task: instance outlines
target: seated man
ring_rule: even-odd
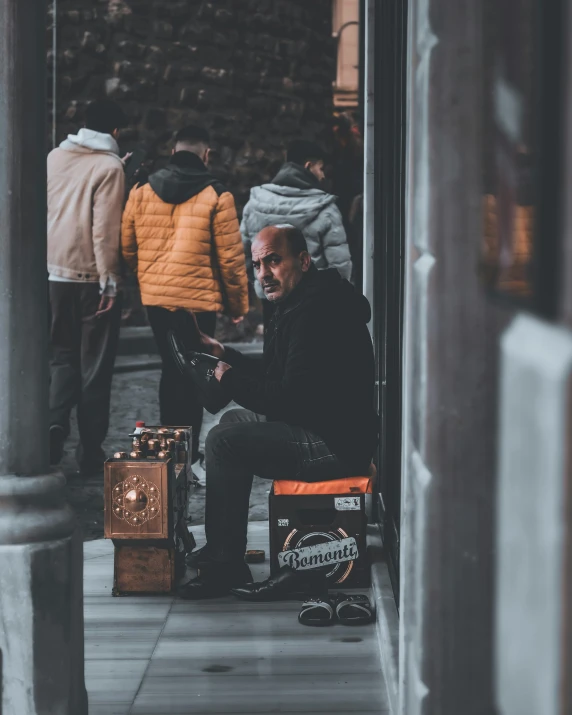
[[[180,596],[192,599],[220,596],[252,580],[248,566],[244,563],[250,495],[253,475],[268,479],[290,479],[313,482],[367,474],[375,446],[377,429],[373,400],[374,388],[374,356],[367,324],[370,318],[370,304],[334,269],[318,271],[312,263],[302,232],[291,225],[263,228],[252,244],[253,268],[266,296],[277,305],[265,337],[262,365],[204,335],[203,346],[220,360],[215,375],[229,397],[246,409],[230,411],[223,416],[220,424],[211,430],[206,441],[206,546],[191,556],[190,563],[200,564],[200,576],[181,587]]]

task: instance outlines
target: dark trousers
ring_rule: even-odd
[[[208,553],[216,561],[242,561],[246,549],[250,494],[254,475],[267,479],[286,479],[313,482],[344,478],[350,475],[322,439],[302,428],[279,422],[266,422],[264,418],[247,410],[235,409],[224,414],[219,425],[213,428],[207,437],[205,453],[206,463],[206,509],[205,524]]]
[[[168,341],[168,331],[175,330],[188,347],[200,350],[200,346],[196,342],[198,338],[192,314],[185,310],[170,311],[160,307],[148,306],[147,310],[148,320],[152,328],[162,362],[162,370],[159,393],[161,425],[190,425],[193,429],[192,462],[198,460],[199,440],[203,417],[203,407],[192,385],[183,379],[172,356]],[[198,326],[203,333],[213,337],[216,329],[216,313],[194,313]]]
[[[65,436],[69,435],[71,410],[77,405],[77,417],[81,446],[80,461],[100,461],[103,456],[101,446],[108,432],[111,388],[113,370],[117,349],[121,316],[121,295],[117,298],[114,308],[108,313],[99,317],[95,316],[101,299],[99,284],[49,282],[49,289],[51,313],[51,342],[50,425],[60,425],[64,430]]]

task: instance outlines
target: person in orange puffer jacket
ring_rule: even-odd
[[[178,132],[172,157],[167,167],[151,175],[148,183],[132,190],[123,216],[122,235],[122,251],[125,261],[138,278],[142,302],[146,309],[162,361],[162,372],[159,395],[161,423],[165,425],[191,425],[193,429],[193,463],[200,457],[198,449],[203,407],[181,380],[169,348],[167,338],[169,330],[176,329],[184,334],[196,334],[195,318],[202,333],[214,336],[217,312],[224,311],[237,320],[248,312],[248,286],[243,245],[233,196],[207,169],[210,139],[207,131],[200,127],[190,126]]]

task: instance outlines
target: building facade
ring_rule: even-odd
[[[379,519],[395,601],[380,598],[380,639],[395,713],[411,715],[559,715],[572,712],[570,693],[571,486],[569,401],[572,340],[570,329],[570,212],[566,198],[570,182],[569,73],[570,2],[473,2],[440,0],[368,1],[365,6],[367,54],[366,213],[365,288],[375,307],[372,329],[376,344],[381,424]]]
[[[113,0],[95,3],[84,0],[56,0],[52,3],[48,36],[49,101],[52,112],[52,142],[57,143],[81,126],[83,106],[92,98],[107,97],[117,100],[126,109],[132,125],[121,133],[120,144],[127,152],[140,145],[148,152],[149,168],[158,168],[167,161],[174,131],[189,123],[202,123],[210,129],[215,150],[212,168],[234,194],[239,208],[247,202],[250,188],[271,179],[282,162],[284,147],[290,140],[301,136],[330,142],[333,106],[331,89],[336,76],[336,42],[332,35],[332,9],[330,0],[317,0],[310,5],[299,0],[289,1],[247,0],[218,2],[177,0]]]

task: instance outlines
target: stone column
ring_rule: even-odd
[[[46,100],[45,45],[46,9],[42,0],[0,0],[0,449],[0,711],[4,715],[86,715],[87,700],[83,678],[82,542],[75,535],[76,519],[63,498],[64,475],[48,471],[48,385],[46,247]]]

